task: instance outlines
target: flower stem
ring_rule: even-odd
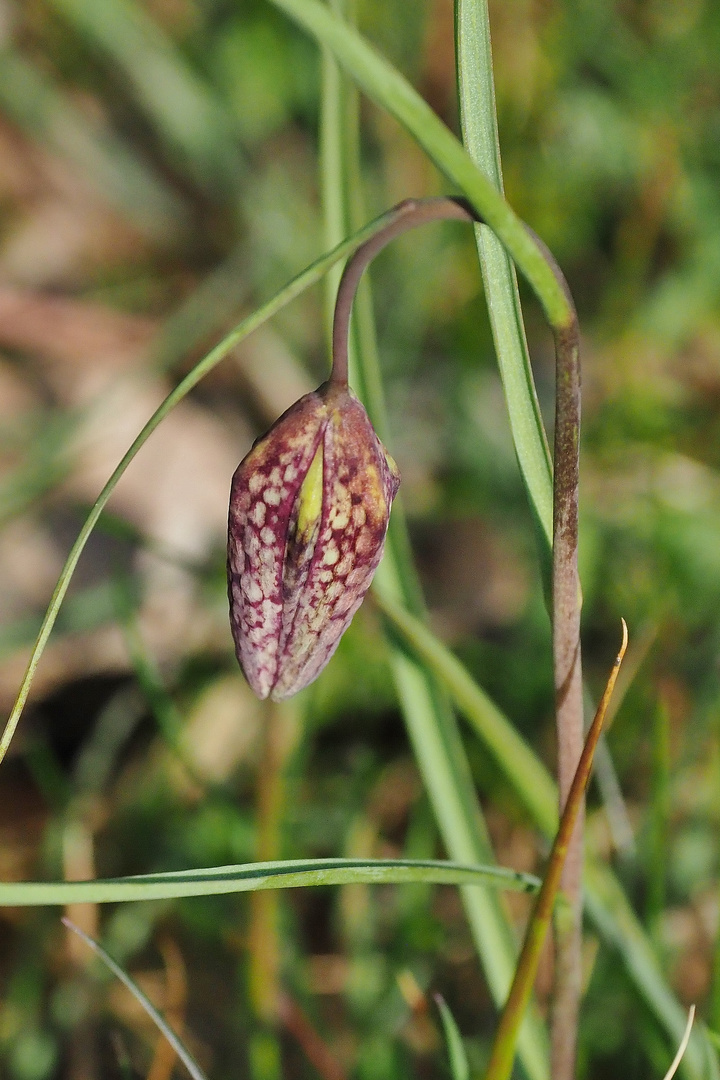
[[[556,375],[553,504],[552,621],[560,813],[564,810],[583,747],[583,724],[580,637],[580,589],[577,563],[580,407],[579,328],[574,304],[563,274],[546,246],[527,226],[523,226],[535,249],[550,269],[566,302],[557,322],[551,322],[556,352]],[[553,1002],[553,1026],[551,1074],[559,1080],[568,1080],[573,1076],[581,974],[580,968],[582,896],[581,892],[584,804],[581,797],[574,831],[569,841],[560,884],[569,902],[567,917],[558,921],[556,932],[556,972]],[[354,296],[365,268],[389,242],[410,229],[431,221],[452,219],[483,223],[483,219],[465,199],[443,197],[401,202],[374,235],[355,251],[345,267],[338,290],[333,327],[333,363],[330,381],[347,386],[349,325]]]
[[[475,221],[475,216],[464,200],[445,197],[418,200],[408,199],[398,204],[391,213],[391,219],[384,224],[377,233],[357,249],[346,265],[339,284],[334,314],[332,344],[333,363],[330,381],[342,385],[348,385],[348,346],[350,319],[354,299],[362,274],[369,264],[392,240],[411,229],[432,221],[453,219],[467,221]]]

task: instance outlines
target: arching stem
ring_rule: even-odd
[[[334,314],[332,344],[333,363],[330,381],[345,386],[348,379],[348,345],[350,318],[354,299],[362,274],[371,261],[394,239],[409,230],[433,221],[454,219],[473,222],[476,218],[465,200],[441,197],[430,199],[415,200],[409,199],[398,204],[390,221],[359,248],[347,262],[339,284]]]
[[[552,622],[560,810],[562,814],[583,748],[583,729],[580,630],[580,590],[577,564],[580,404],[579,330],[576,312],[565,278],[549,250],[530,229],[526,229],[568,301],[562,323],[550,324],[555,340],[556,368],[553,503]],[[553,1076],[573,1075],[581,974],[581,911],[582,841],[584,810],[581,806],[573,836],[569,843],[560,886],[570,903],[563,920],[556,928],[556,974],[553,1004]],[[402,201],[378,232],[356,250],[347,263],[339,285],[334,316],[332,382],[346,386],[348,377],[348,334],[353,300],[364,269],[390,241],[412,228],[436,220],[484,221],[464,198],[442,198]]]

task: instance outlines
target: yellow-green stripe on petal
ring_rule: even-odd
[[[298,538],[307,539],[311,534],[321,514],[323,493],[323,466],[324,456],[323,445],[321,441],[313,458],[309,469],[303,481],[298,494],[297,519],[296,529]]]

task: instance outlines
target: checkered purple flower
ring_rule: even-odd
[[[366,593],[383,552],[391,504],[400,483],[396,465],[378,439],[362,405],[345,385],[329,382],[297,401],[252,448],[233,475],[230,503],[228,549],[228,580],[231,625],[238,660],[253,690],[262,698],[285,699],[308,685],[324,669]]]

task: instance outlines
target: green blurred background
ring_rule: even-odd
[[[590,800],[590,842],[614,864],[654,942],[670,985],[720,1030],[720,983],[715,976],[720,798],[720,7],[709,0],[496,0],[491,9],[500,135],[508,200],[553,250],[573,289],[583,328],[582,574],[586,681],[597,695],[626,617],[633,638],[622,701]],[[262,0],[0,0],[0,699],[9,712],[30,645],[70,544],[107,476],[169,388],[229,328],[324,250],[318,162],[320,57],[313,43]],[[109,876],[282,857],[351,855],[433,857],[443,853],[393,696],[377,614],[366,604],[321,680],[289,706],[271,711],[254,700],[235,664],[226,613],[223,543],[230,475],[256,435],[328,370],[325,300],[320,288],[304,296],[229,357],[157,431],[124,478],[82,560],[0,781],[0,869],[5,880]],[[257,899],[234,897],[74,911],[73,918],[102,939],[179,1026],[212,1080],[246,1075],[333,1080],[447,1075],[432,991],[447,997],[475,1062],[482,1062],[496,1020],[455,890],[348,887]],[[549,634],[530,515],[508,430],[470,229],[439,224],[397,242],[372,269],[392,440],[433,625],[550,765],[554,759]],[[140,1011],[69,942],[55,911],[1,912],[0,1043],[2,1075],[17,1080],[170,1077],[173,1064]],[[588,933],[580,1076],[662,1076],[668,1049],[613,954]],[[454,129],[458,129],[451,1],[362,0],[358,25]],[[368,218],[402,198],[447,190],[432,165],[391,119],[362,103],[363,181]],[[467,744],[500,862],[528,871],[541,867],[542,846],[478,743]],[[526,297],[527,326],[541,406],[552,427],[553,349],[537,306]],[[508,904],[521,927],[527,901]],[[538,996],[548,998],[547,964]]]

